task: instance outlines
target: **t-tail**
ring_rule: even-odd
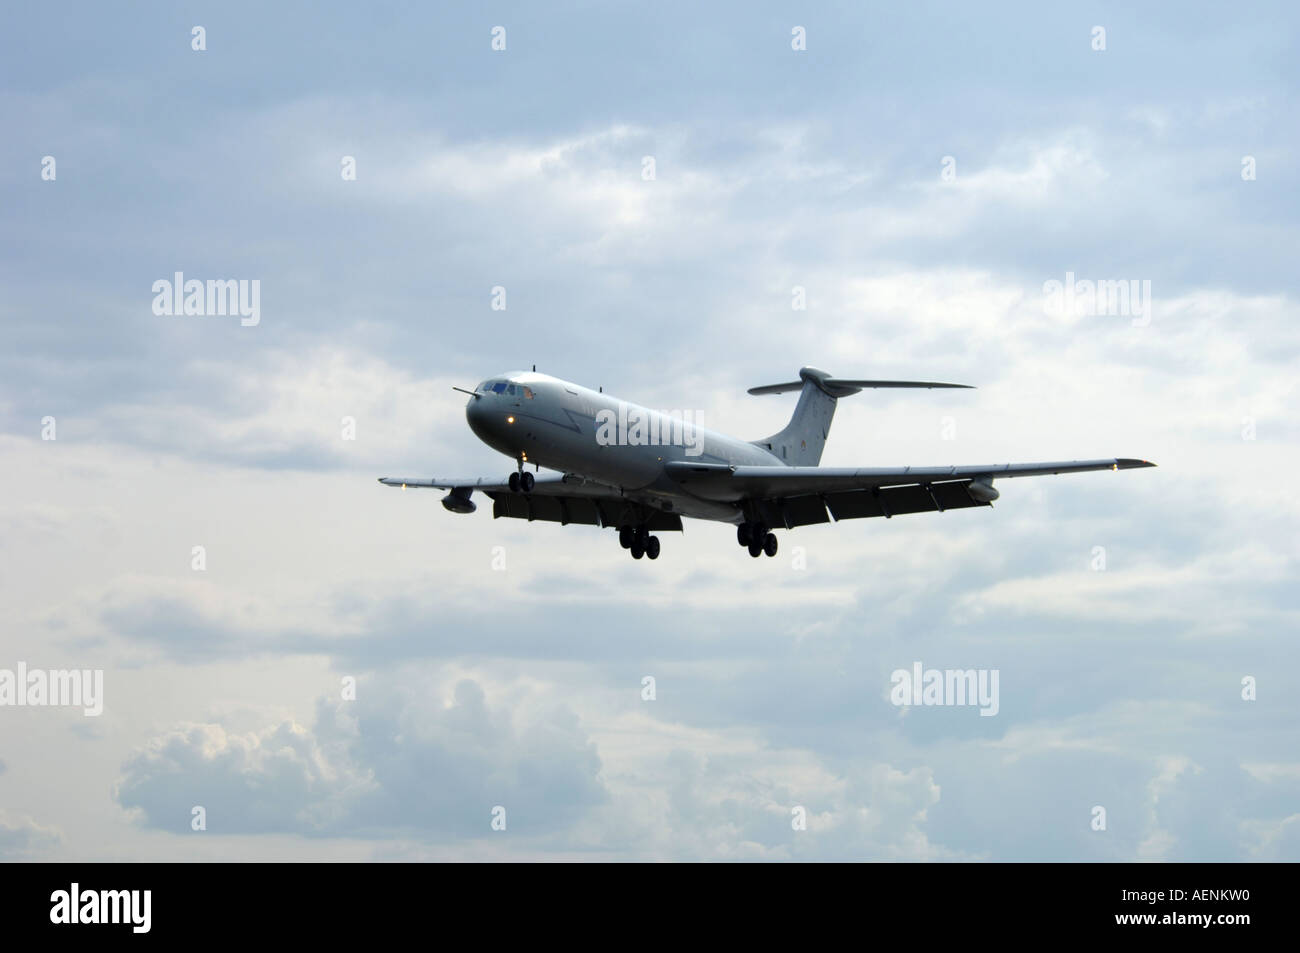
[[[838,398],[849,396],[867,388],[969,388],[970,385],[934,382],[910,381],[853,380],[834,378],[824,371],[811,367],[802,367],[799,373],[800,380],[751,388],[747,392],[753,395],[777,394],[798,391],[800,396],[791,420],[783,430],[769,437],[750,442],[769,451],[791,466],[815,466],[819,464],[835,410]]]

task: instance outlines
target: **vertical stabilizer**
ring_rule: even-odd
[[[837,403],[837,398],[831,395],[824,386],[828,374],[815,368],[805,367],[800,370],[801,383],[770,386],[787,390],[799,389],[800,396],[791,420],[783,430],[769,437],[751,442],[768,450],[790,466],[816,466],[820,461]],[[774,393],[782,391],[766,388],[753,388],[750,393]]]

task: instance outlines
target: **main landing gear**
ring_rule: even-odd
[[[740,524],[737,529],[737,538],[739,545],[748,549],[750,556],[756,558],[764,553],[769,557],[774,557],[778,550],[778,541],[775,535],[769,531],[765,524],[746,522]]]
[[[535,485],[535,478],[533,474],[529,472],[524,471],[520,472],[511,473],[508,479],[508,485],[511,491],[517,493],[531,493]]]
[[[633,558],[638,560],[645,556],[653,560],[658,558],[661,549],[660,542],[657,536],[649,535],[647,529],[643,526],[635,527],[626,525],[619,528],[619,541],[622,548],[630,550]]]

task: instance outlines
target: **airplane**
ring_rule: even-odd
[[[634,559],[657,559],[662,548],[656,532],[683,531],[683,517],[736,524],[738,542],[753,557],[778,553],[775,530],[843,520],[990,506],[1000,495],[993,481],[1013,477],[1153,467],[1150,461],[1130,458],[996,465],[869,468],[834,468],[818,466],[838,399],[872,388],[967,388],[971,385],[918,381],[840,379],[814,367],[802,367],[797,381],[750,388],[750,395],[800,393],[787,427],[764,439],[747,441],[696,426],[678,414],[653,410],[542,373],[512,372],[487,379],[472,390],[452,388],[470,396],[465,409],[469,427],[482,442],[515,460],[516,468],[507,479],[384,477],[378,481],[391,487],[447,489],[442,506],[457,514],[475,513],[474,490],[493,500],[493,516],[613,528]],[[538,475],[523,469],[531,463]]]

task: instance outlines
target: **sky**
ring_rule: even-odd
[[[1300,363],[1297,12],[1295,5],[951,3],[686,4],[654,3],[8,5],[0,19],[0,669],[102,671],[102,708],[0,705],[0,860],[1255,861],[1300,859],[1300,689],[1296,378]],[[691,409],[711,428],[753,439],[782,428],[795,398],[745,395],[813,364],[838,376],[962,381],[975,391],[870,391],[840,402],[822,464],[879,467],[1140,456],[1159,468],[1003,481],[996,506],[783,531],[777,558],[751,560],[728,525],[690,522],[655,562],[630,560],[608,530],[543,524],[445,512],[436,491],[397,492],[374,482],[385,474],[506,476],[514,464],[473,438],[457,387],[529,366],[651,407]],[[175,276],[258,282],[257,317],[156,314],[154,284]],[[894,673],[915,666],[998,673],[999,706],[894,704]],[[1124,309],[1053,297],[1053,284],[1118,281],[1142,293]]]

